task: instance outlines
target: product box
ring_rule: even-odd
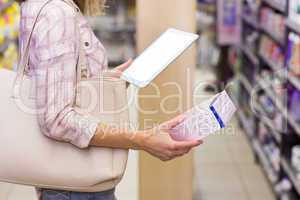
[[[233,102],[225,90],[224,92],[219,93],[213,97],[196,106],[189,111],[185,113],[185,120],[180,124],[175,127],[171,130],[171,136],[174,140],[181,141],[187,140],[202,139],[207,136],[214,133],[219,130],[226,127],[236,111],[236,108]]]

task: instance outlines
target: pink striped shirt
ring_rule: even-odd
[[[33,35],[30,47],[30,56],[29,67],[26,72],[35,80],[37,108],[43,111],[38,114],[38,120],[42,133],[49,137],[57,140],[69,142],[81,148],[87,147],[96,130],[97,125],[99,121],[91,116],[87,113],[78,113],[72,104],[75,95],[76,65],[78,56],[76,50],[76,44],[79,39],[76,35],[75,25],[75,21],[76,10],[62,0],[53,0],[44,8],[39,18],[35,29]],[[85,49],[87,67],[91,76],[95,76],[107,68],[107,56],[104,48],[93,32],[86,19],[82,15],[78,19],[81,38]],[[47,0],[28,0],[21,5],[20,42],[20,50],[21,56],[24,51],[24,46],[33,25],[33,21],[42,5]]]

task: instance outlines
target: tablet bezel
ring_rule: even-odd
[[[145,87],[153,80],[172,63],[181,55],[191,46],[192,46],[195,41],[199,38],[199,35],[192,33],[187,32],[172,28],[170,28],[162,34],[150,45],[144,50],[140,56],[149,49],[150,49],[153,43],[154,43],[161,37],[165,34],[169,32],[173,32],[177,34],[183,34],[186,36],[187,36],[191,37],[191,41],[186,43],[186,44],[187,45],[183,46],[183,50],[178,50],[178,52],[171,57],[170,58],[165,64],[161,66],[159,70],[155,73],[147,80],[142,81],[135,79],[134,79],[126,73],[128,71],[126,70],[122,73],[121,78],[122,79],[137,86],[141,88]],[[138,55],[137,59],[139,57]]]

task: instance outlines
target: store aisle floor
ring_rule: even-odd
[[[235,122],[232,123],[233,128],[222,134],[214,135],[207,138],[204,145],[196,150],[196,167],[195,190],[194,200],[216,200],[220,199],[225,200],[274,200],[275,198],[260,166],[255,163],[252,151],[243,132],[239,129]]]
[[[249,145],[246,137],[239,127],[235,118],[225,131],[217,133],[206,138],[203,145],[195,150],[195,189],[194,200],[276,200],[269,184],[261,169],[260,165],[256,164],[253,153]],[[206,71],[197,71],[197,76],[196,80],[204,82],[212,82],[213,77]],[[199,91],[201,95],[205,96],[203,91]]]

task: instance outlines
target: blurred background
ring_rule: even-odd
[[[146,109],[159,105],[163,97],[176,92],[174,88],[166,88],[162,83],[175,79],[185,90],[184,96],[192,97],[181,102],[185,110],[222,90],[226,89],[238,107],[236,117],[226,129],[205,139],[205,143],[189,155],[171,162],[163,163],[142,152],[131,151],[128,164],[128,169],[123,180],[117,190],[117,196],[122,200],[219,200],[271,200],[275,199],[286,200],[300,200],[300,0],[163,0],[108,0],[105,16],[88,18],[97,36],[108,50],[109,64],[112,68],[138,55],[156,38],[169,27],[197,33],[200,37],[196,44],[192,47],[154,81],[159,86],[162,97],[156,100],[142,99],[137,94],[135,98],[139,105]],[[18,3],[12,0],[0,0],[0,67],[16,71],[18,59],[18,30],[20,10]],[[34,188],[4,183],[0,183],[0,200],[36,200]],[[132,106],[130,118],[138,124],[143,124],[144,120],[150,119],[154,122],[161,122],[175,116],[180,113],[167,114],[161,113],[150,115],[140,114],[136,108]],[[148,87],[138,91],[138,94],[150,94],[154,90]],[[128,93],[132,96],[136,94],[137,88],[130,86]],[[197,90],[190,92],[189,81]],[[172,107],[179,102],[170,101],[168,106]],[[188,73],[192,78],[187,78]]]

